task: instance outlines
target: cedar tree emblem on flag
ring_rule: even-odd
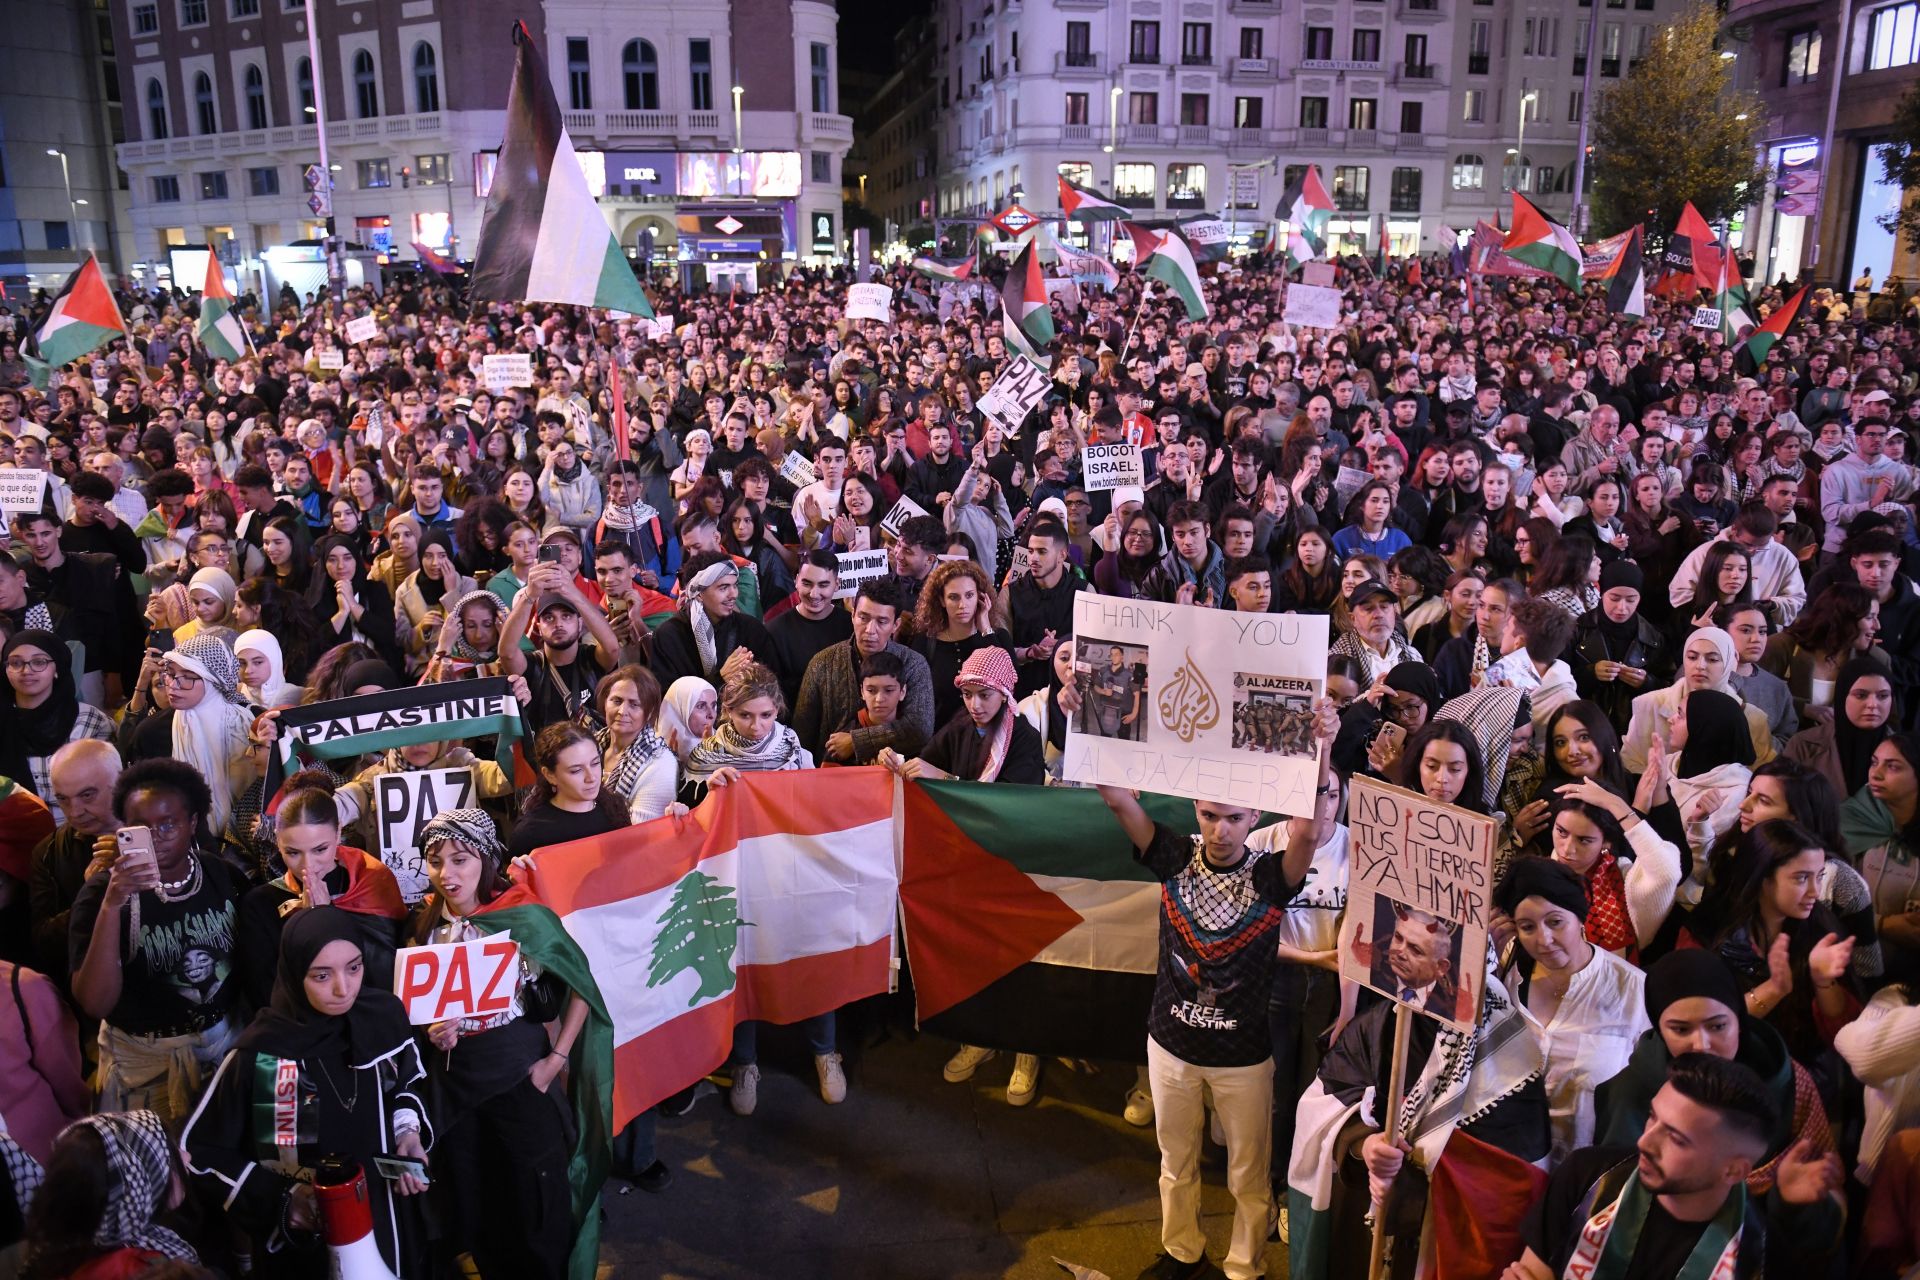
[[[699,978],[699,986],[688,1000],[688,1008],[732,990],[736,982],[732,961],[739,942],[739,930],[753,925],[740,919],[734,888],[703,872],[694,869],[676,885],[667,908],[655,922],[660,926],[653,949],[647,985],[655,988],[689,970]]]

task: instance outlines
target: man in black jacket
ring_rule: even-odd
[[[1016,690],[1020,696],[1047,686],[1053,652],[1058,644],[1074,635],[1074,596],[1091,586],[1068,562],[1068,537],[1064,526],[1054,519],[1037,520],[1026,536],[1029,555],[1028,572],[1010,580],[1000,594],[994,611],[993,626],[1007,630],[1012,635],[1018,679]]]
[[[913,464],[909,471],[905,495],[932,515],[941,515],[967,468],[966,460],[954,452],[952,427],[943,422],[929,426],[929,449],[926,457]]]

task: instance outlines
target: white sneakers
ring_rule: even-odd
[[[995,1056],[997,1051],[982,1047],[966,1045],[950,1058],[943,1069],[943,1078],[949,1083],[961,1083],[970,1079],[981,1064]]]
[[[827,1104],[837,1104],[843,1101],[846,1095],[846,1085],[841,1056],[838,1052],[814,1056],[821,1097]]]
[[[754,1064],[735,1065],[729,1096],[730,1107],[735,1114],[743,1117],[752,1115],[757,1104],[757,1092],[760,1075],[759,1067]]]
[[[1136,1127],[1150,1127],[1154,1122],[1154,1105],[1150,1090],[1137,1085],[1127,1093],[1125,1107],[1122,1114],[1127,1123]]]
[[[1009,1105],[1019,1107],[1031,1104],[1036,1096],[1041,1063],[1035,1054],[1018,1054],[1007,1088],[1006,1100]]]

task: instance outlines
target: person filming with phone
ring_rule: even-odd
[[[153,1109],[171,1129],[183,1123],[213,1067],[232,1044],[237,1030],[232,1016],[241,988],[233,965],[236,906],[247,887],[242,874],[221,858],[203,852],[212,798],[208,784],[192,765],[170,757],[140,761],[121,772],[114,786],[114,811],[122,826],[95,841],[94,867],[70,911],[69,936],[74,998],[86,1014],[100,1020],[98,1086],[101,1110]]]

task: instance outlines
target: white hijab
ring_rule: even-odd
[[[242,683],[241,690],[252,702],[269,709],[297,704],[304,691],[286,681],[284,657],[280,641],[267,630],[253,629],[240,633],[235,642],[235,655],[251,651],[266,657],[269,665],[269,678],[260,685],[252,686]]]
[[[699,677],[685,675],[675,680],[663,696],[655,727],[658,734],[670,747],[683,765],[692,751],[702,740],[690,730],[690,718],[702,694],[713,695],[717,709],[718,692],[712,683]]]
[[[164,655],[164,661],[201,678],[204,684],[201,700],[192,709],[173,708],[172,741],[175,757],[193,765],[209,783],[212,800],[208,823],[216,839],[227,829],[236,797],[252,782],[254,770],[250,736],[253,717],[239,692],[236,661],[222,640],[204,632]]]

